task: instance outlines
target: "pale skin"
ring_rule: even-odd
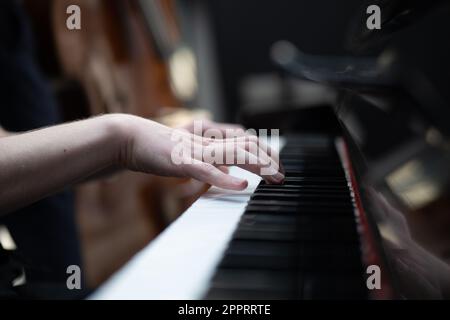
[[[118,168],[158,175],[180,177],[191,177],[200,181],[226,189],[241,190],[247,188],[247,181],[228,174],[223,166],[204,162],[194,156],[190,163],[177,165],[171,161],[171,153],[175,143],[171,138],[174,129],[153,121],[130,115],[120,114],[113,114],[17,134],[9,133],[0,127],[0,214],[4,214],[20,208],[53,194],[68,186],[84,180],[100,172]],[[267,165],[269,155],[264,152],[255,153],[248,145],[250,141],[258,143],[257,137],[242,136],[232,139],[238,142],[233,144],[236,153],[244,153],[250,157],[257,157],[257,164],[239,166],[254,173],[259,174],[261,168]],[[212,140],[186,132],[192,143],[207,146],[214,144],[224,148],[229,145],[230,140]],[[262,177],[270,183],[282,183],[284,176],[281,168],[274,175]],[[231,126],[208,122],[206,126],[223,130]],[[278,161],[278,156],[270,151],[270,160]]]

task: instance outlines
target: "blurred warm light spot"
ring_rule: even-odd
[[[169,62],[169,67],[172,87],[175,93],[180,99],[189,101],[193,99],[197,93],[198,85],[196,73],[197,68],[195,58],[193,53],[190,49],[186,47],[182,47],[175,51],[172,55]]]
[[[420,208],[439,197],[440,193],[440,189],[436,184],[432,177],[428,175],[422,163],[416,159],[407,163],[387,176],[387,183],[397,196],[409,207],[414,210]]]
[[[0,243],[5,250],[14,250],[16,249],[16,245],[11,235],[6,227],[0,225]]]

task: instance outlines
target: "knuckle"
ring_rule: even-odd
[[[201,170],[204,174],[209,175],[210,175],[215,172],[214,171],[215,167],[212,165],[208,163],[203,162],[199,165],[201,166]]]

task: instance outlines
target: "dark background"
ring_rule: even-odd
[[[361,7],[365,2],[361,0],[347,0],[343,1],[329,0],[300,1],[284,0],[240,0],[211,0],[206,2],[210,11],[214,37],[225,98],[226,116],[228,120],[235,120],[238,109],[241,104],[237,87],[243,77],[251,73],[261,73],[275,71],[275,68],[269,57],[269,51],[272,44],[279,40],[289,40],[305,52],[315,54],[340,54],[348,52],[345,45],[347,38],[347,31],[354,19],[359,17]]]

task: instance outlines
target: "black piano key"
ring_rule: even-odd
[[[282,163],[288,165],[296,165],[304,163],[313,164],[326,164],[333,165],[337,167],[341,165],[337,156],[335,157],[328,155],[323,156],[307,154],[291,153],[285,154],[281,153],[279,158]]]
[[[237,230],[232,239],[241,240],[258,240],[281,241],[300,241],[301,237],[296,231],[283,231],[283,232],[275,230],[256,230],[249,228],[242,228]]]
[[[328,221],[324,221],[320,224],[312,224],[299,229],[297,238],[299,241],[310,242],[322,242],[345,243],[359,243],[359,239],[356,230],[356,223],[332,223]]]
[[[284,292],[294,294],[298,288],[298,286],[295,280],[299,274],[297,272],[266,270],[240,269],[226,269],[220,268],[212,279],[212,287],[218,289],[241,290],[252,290],[278,292]]]
[[[302,135],[296,134],[291,133],[284,136],[287,143],[286,145],[289,146],[302,145],[327,146],[331,146],[333,143],[333,137],[327,135],[319,134],[300,134]]]
[[[295,185],[287,183],[282,184],[278,185],[261,183],[254,192],[263,192],[266,190],[274,190],[290,192],[292,191],[301,192],[306,189],[307,190],[315,190],[319,192],[340,192],[349,193],[349,189],[348,185],[339,186],[335,186],[315,184],[299,185],[300,184]]]
[[[326,177],[333,177],[340,178],[345,177],[345,173],[343,171],[334,169],[313,169],[297,168],[283,167],[285,175],[287,178],[306,177],[319,177],[317,178]]]
[[[281,257],[290,256],[298,256],[299,252],[299,245],[294,242],[285,242],[281,243],[268,241],[236,241],[232,240],[226,254],[246,255],[261,256]]]
[[[281,185],[288,186],[310,186],[335,187],[339,187],[343,188],[348,187],[348,183],[345,179],[341,178],[331,178],[327,179],[322,177],[285,177],[284,183]],[[262,180],[261,186],[273,186],[273,184],[269,184]]]
[[[255,190],[237,227],[212,282],[211,289],[208,294],[208,299],[279,299],[302,298],[311,299],[332,298],[355,298],[368,296],[364,287],[360,245],[354,213],[354,206],[347,180],[331,137],[315,136],[304,140],[293,136],[288,138],[287,143],[280,154],[280,158],[286,173],[284,184],[280,185],[267,184],[263,180]]]
[[[243,215],[235,233],[232,239],[243,240],[257,240],[280,241],[296,241],[298,238],[298,226],[299,222],[297,217],[292,215]]]
[[[296,216],[289,215],[273,214],[246,214],[241,217],[240,226],[242,226],[245,224],[249,226],[253,226],[257,227],[259,225],[280,225],[295,226],[299,223],[300,217]]]
[[[304,215],[310,215],[314,216],[323,215],[334,215],[353,216],[353,210],[351,210],[347,207],[318,207],[313,205],[300,207],[298,206],[293,206],[271,205],[266,204],[262,205],[251,204],[247,206],[244,214],[281,214]]]
[[[338,176],[338,177],[331,176],[331,177],[326,176],[322,177],[312,177],[307,176],[303,177],[285,177],[285,178],[284,182],[290,184],[306,185],[310,184],[329,185],[348,185],[348,183],[345,177]]]
[[[299,214],[298,209],[299,208],[292,207],[274,206],[270,206],[248,205],[245,210],[244,214],[288,214],[295,215]]]
[[[240,222],[234,235],[234,239],[251,240],[291,241],[336,241],[352,243],[356,243],[358,239],[355,222],[353,217],[346,218],[330,217],[326,219],[308,216],[281,215],[269,214],[247,214],[242,217]]]
[[[283,164],[283,168],[286,170],[297,170],[309,168],[313,169],[324,168],[333,168],[337,170],[342,169],[339,160],[330,159],[326,159],[316,160],[313,162],[309,161],[311,160],[304,159],[299,161],[300,160],[288,159],[280,159]]]
[[[239,240],[232,240],[229,247],[226,251],[220,267],[225,268],[258,269],[295,269],[298,267],[300,254],[300,249],[298,244],[294,242],[251,241]]]
[[[296,194],[294,195],[303,194],[301,195],[308,194],[315,194],[332,195],[336,197],[345,197],[351,199],[348,188],[338,189],[326,188],[300,187],[284,188],[280,188],[267,186],[264,188],[259,188],[255,190],[254,194],[265,194],[270,195],[273,193],[278,193],[282,192],[284,194]]]
[[[341,270],[350,270],[361,271],[360,251],[358,245],[354,245],[345,243],[329,243],[325,244],[313,242],[299,244],[295,242],[278,242],[251,240],[247,241],[239,240],[233,240],[227,250],[220,266],[226,268],[275,270],[284,269],[294,270],[298,269],[318,271],[323,270],[332,270],[333,272]]]
[[[274,206],[295,208],[302,209],[310,209],[312,210],[322,208],[328,208],[329,210],[340,209],[352,211],[354,205],[350,202],[346,201],[331,200],[321,201],[321,199],[313,200],[306,199],[306,200],[301,199],[295,200],[296,199],[286,200],[273,200],[269,199],[263,200],[255,200],[251,199],[248,204],[250,206]]]
[[[294,177],[334,177],[341,178],[345,175],[344,174],[343,170],[331,169],[323,169],[301,168],[289,168],[283,167],[285,171],[285,175],[287,178]]]
[[[344,273],[338,272],[332,273],[328,272],[326,273],[308,273],[304,275],[303,280],[302,298],[308,300],[339,299],[367,299],[368,293],[362,273]]]
[[[292,292],[280,291],[259,290],[251,289],[235,289],[219,288],[211,287],[205,298],[205,299],[212,300],[288,300],[295,299],[296,295]]]
[[[240,240],[267,240],[272,241],[313,242],[321,242],[330,241],[346,243],[358,243],[358,236],[354,233],[347,234],[336,232],[329,232],[323,231],[317,232],[309,230],[301,232],[289,230],[278,230],[274,228],[248,228],[242,227],[234,233],[233,239]]]
[[[334,150],[322,150],[316,149],[316,150],[304,148],[296,148],[294,149],[287,149],[283,150],[280,154],[281,159],[285,158],[292,159],[303,159],[307,158],[313,162],[315,158],[316,159],[328,158],[331,157],[336,156],[336,154]]]
[[[301,250],[301,255],[300,268],[306,270],[311,270],[315,271],[324,270],[331,270],[331,272],[336,272],[344,270],[348,271],[353,270],[358,272],[362,272],[361,255],[359,245],[358,243],[354,244],[336,242],[318,243],[320,242],[302,243]]]
[[[346,194],[321,193],[319,192],[314,193],[310,192],[306,193],[299,193],[295,194],[291,192],[290,193],[270,192],[272,193],[267,192],[263,193],[256,192],[251,196],[251,200],[268,200],[266,199],[283,201],[285,200],[289,201],[293,200],[294,201],[302,199],[308,200],[329,201],[339,201],[345,203],[351,203],[351,199],[350,195]]]

